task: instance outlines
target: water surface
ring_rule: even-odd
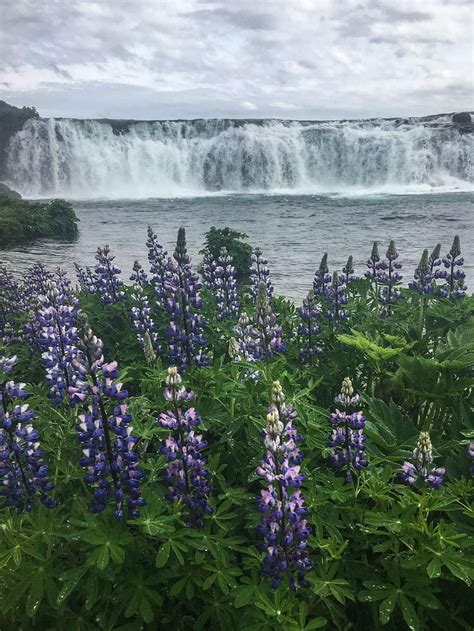
[[[443,253],[448,251],[455,233],[460,235],[468,284],[471,291],[474,285],[474,193],[458,193],[409,195],[364,195],[348,197],[338,195],[240,194],[168,199],[79,200],[72,202],[80,220],[78,241],[72,243],[44,240],[22,244],[10,250],[1,252],[1,257],[13,270],[20,271],[36,262],[41,262],[50,267],[60,266],[73,274],[73,263],[93,265],[96,246],[108,243],[116,255],[116,262],[122,269],[124,278],[128,278],[135,258],[147,265],[145,241],[147,225],[151,225],[169,253],[173,251],[178,227],[186,226],[189,252],[197,264],[205,233],[211,226],[222,227],[228,226],[246,233],[251,244],[260,246],[269,260],[272,276],[277,292],[298,300],[310,289],[314,272],[323,254],[328,251],[330,270],[341,269],[350,253],[354,256],[357,273],[362,274],[374,240],[380,243],[381,252],[385,252],[389,239],[395,239],[406,281],[410,279],[424,247],[431,249],[440,241]]]

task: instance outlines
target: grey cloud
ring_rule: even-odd
[[[338,0],[268,0],[258,3],[253,0],[185,0],[135,3],[131,0],[70,1],[52,0],[41,5],[31,0],[15,0],[4,7],[0,27],[0,98],[19,104],[35,104],[44,115],[109,116],[144,118],[238,116],[265,116],[315,118],[397,115],[430,113],[430,103],[448,111],[471,108],[472,47],[469,30],[471,8],[461,0]]]

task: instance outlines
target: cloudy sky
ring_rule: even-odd
[[[471,0],[154,0],[102,0],[98,2],[71,0],[0,0],[0,98],[16,105],[36,105],[42,116],[108,117],[127,118],[274,117],[303,119],[414,115],[473,109],[473,10]]]

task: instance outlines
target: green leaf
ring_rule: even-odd
[[[90,562],[95,564],[100,570],[104,570],[107,566],[109,562],[110,558],[110,549],[108,545],[102,545],[104,546],[97,547],[92,553],[89,558]]]
[[[113,544],[112,543],[109,547],[110,551],[110,555],[113,562],[118,564],[122,564],[125,558],[125,553],[124,549],[120,546]]]
[[[471,583],[471,578],[469,573],[466,567],[465,567],[460,563],[444,559],[444,563],[448,568],[452,574],[464,582],[468,585],[472,584]]]
[[[358,600],[362,602],[372,602],[382,600],[388,596],[393,590],[389,588],[379,588],[381,589],[363,590],[358,594]]]
[[[28,597],[26,604],[26,612],[29,617],[33,617],[38,609],[40,603],[43,597],[44,589],[44,579],[43,568],[39,568],[40,570],[34,576],[31,585]]]
[[[66,599],[70,594],[77,586],[82,578],[89,569],[89,565],[84,565],[68,572],[62,577],[68,576],[63,586],[59,592],[57,598],[57,605],[61,606]]]
[[[394,609],[397,603],[399,594],[398,591],[395,590],[390,594],[380,603],[379,608],[379,616],[381,624],[384,625],[388,623],[392,615]]]
[[[411,631],[419,631],[420,625],[418,617],[412,603],[404,593],[400,593],[399,598],[399,605],[406,623]]]
[[[254,597],[255,590],[252,585],[241,585],[235,588],[234,595],[235,593],[234,602],[234,607],[238,608],[242,607],[251,603]]]
[[[139,606],[139,612],[144,621],[149,624],[153,621],[153,610],[151,605],[149,601],[146,597],[142,596]]]
[[[428,575],[431,579],[439,577],[441,574],[441,561],[440,557],[434,557],[429,563],[427,566],[426,570]]]
[[[157,568],[161,568],[165,566],[168,560],[170,554],[171,546],[170,542],[168,541],[162,545],[160,549],[156,555],[155,561],[155,565]]]

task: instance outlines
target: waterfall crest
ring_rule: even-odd
[[[403,191],[421,187],[437,189],[474,189],[472,164],[474,133],[461,134],[456,126],[442,119],[428,122],[414,119],[404,121],[382,120],[339,122],[253,121],[219,120],[130,122],[64,119],[31,119],[11,139],[7,154],[6,172],[8,183],[27,197],[159,197],[206,194],[221,191],[244,192],[298,192]]]

